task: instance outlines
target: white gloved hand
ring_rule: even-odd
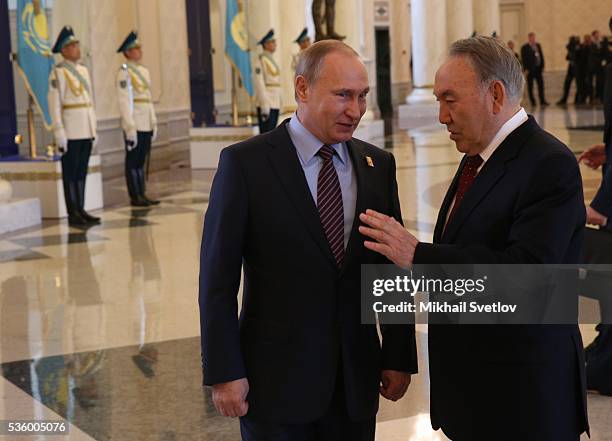
[[[264,119],[268,119],[268,118],[270,114],[270,107],[268,106],[262,106],[261,109],[261,114]]]
[[[65,153],[67,150],[67,143],[68,141],[64,130],[62,129],[55,131],[54,134],[55,142],[57,146],[60,153]]]
[[[128,151],[131,151],[136,148],[137,144],[137,134],[136,130],[131,130],[126,132],[126,147]]]
[[[92,150],[95,149],[98,143],[98,137],[94,137],[93,139],[92,137]]]
[[[156,124],[153,128],[153,130],[151,142],[153,142],[157,139],[158,131],[157,125]]]

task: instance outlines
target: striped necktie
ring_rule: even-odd
[[[317,154],[322,158],[322,165],[318,175],[317,196],[317,206],[322,226],[334,257],[339,268],[341,267],[344,259],[344,216],[342,194],[338,176],[335,168],[333,162],[334,149],[328,145],[323,145]]]

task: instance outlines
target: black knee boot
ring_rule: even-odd
[[[156,205],[161,204],[159,200],[150,199],[146,196],[145,191],[145,179],[144,170],[143,168],[139,168],[138,170],[139,184],[140,195],[142,199],[143,199],[150,205]]]
[[[85,194],[85,180],[80,180],[76,182],[79,206],[78,204],[78,211],[81,216],[85,220],[90,223],[100,223],[100,217],[93,216],[86,212],[84,208]]]
[[[126,170],[126,179],[128,183],[128,191],[130,195],[130,201],[132,206],[141,207],[146,207],[151,205],[147,200],[142,197],[142,193],[140,187],[140,177],[137,169],[131,168]]]
[[[78,197],[76,185],[75,181],[71,181],[64,177],[63,180],[64,195],[69,225],[86,225],[87,221],[83,218],[78,209]]]

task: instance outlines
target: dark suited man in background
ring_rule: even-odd
[[[511,40],[510,39],[507,43],[507,45],[509,49],[515,56],[519,62],[521,62],[519,54],[515,51],[515,45],[513,41]]]
[[[580,45],[580,40],[578,36],[570,36],[569,40],[566,46],[567,53],[565,58],[568,62],[568,66],[564,82],[563,91],[563,95],[556,104],[562,106],[566,105],[572,81],[576,78],[576,70],[577,50]],[[579,83],[576,86],[576,97],[578,96]],[[574,100],[577,101],[577,98]]]
[[[540,105],[544,106],[548,105],[545,98],[544,87],[544,83],[542,74],[545,66],[543,52],[540,44],[536,42],[536,36],[534,32],[530,32],[528,35],[528,42],[523,45],[521,49],[521,58],[523,67],[527,73],[528,91],[530,102],[533,107],[536,103],[533,93],[533,86],[534,80],[537,84]]]
[[[604,87],[604,74],[605,72],[607,47],[608,45],[607,41],[602,39],[598,30],[594,30],[591,34],[592,43],[589,64],[590,62],[591,88],[593,91],[593,98],[594,103],[601,103],[603,99]]]
[[[328,40],[316,43],[301,54],[295,73],[296,114],[272,131],[224,149],[212,187],[209,207],[205,217],[200,266],[200,307],[204,384],[213,386],[213,400],[221,415],[239,417],[243,441],[286,440],[373,441],[379,393],[394,401],[403,396],[417,367],[414,326],[382,326],[382,348],[375,325],[360,325],[360,264],[388,262],[384,257],[365,248],[357,227],[356,214],[372,206],[401,222],[393,155],[351,137],[366,109],[366,96],[369,90],[367,70],[353,49],[338,41]],[[237,317],[237,297],[242,267],[244,274],[244,290],[241,314]]]
[[[579,156],[579,161],[584,161],[586,165],[594,169],[602,167],[602,181],[598,190],[590,205],[586,208],[587,212],[587,223],[610,229],[609,219],[612,215],[612,163],[607,161],[607,157],[612,157],[612,63],[607,65],[605,73],[604,96],[603,104],[605,121],[603,143],[594,145]],[[612,368],[612,293],[608,293],[599,300],[602,323],[597,326],[598,334],[594,342],[586,348],[587,360],[587,382],[590,389],[596,390],[605,395],[612,395],[612,382],[610,375]],[[609,26],[612,33],[612,16],[609,22]]]
[[[365,225],[359,231],[375,240],[365,243],[368,248],[381,253],[400,266],[437,263],[554,264],[577,263],[583,238],[585,215],[580,172],[574,156],[566,146],[540,128],[532,116],[528,116],[520,104],[524,82],[519,63],[510,51],[494,39],[485,36],[456,41],[451,47],[449,57],[436,74],[434,92],[440,103],[439,119],[447,128],[459,151],[465,155],[445,197],[436,224],[433,243],[420,242],[391,217],[370,210],[359,216]],[[431,420],[434,429],[442,428],[453,441],[478,440],[514,441],[520,440],[576,441],[587,426],[583,355],[578,325],[467,325],[445,324],[429,326],[429,346],[431,389]]]

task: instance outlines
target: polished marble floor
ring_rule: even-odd
[[[231,441],[239,439],[237,421],[218,416],[211,404],[210,391],[201,388],[197,286],[199,250],[203,216],[214,171],[192,171],[183,167],[151,175],[149,193],[164,200],[161,206],[149,209],[128,208],[123,180],[105,182],[105,210],[101,212],[103,224],[87,229],[69,227],[65,221],[45,221],[42,226],[0,237],[0,419],[68,419],[73,425],[69,436],[45,439],[106,440],[180,440]],[[422,240],[430,240],[439,205],[460,158],[442,127],[435,123],[408,132],[398,129],[398,121],[390,121],[388,135],[374,143],[392,151],[397,158],[400,195],[406,226]],[[378,419],[377,441],[430,441],[447,440],[440,432],[432,432],[429,422],[426,327],[418,326],[420,370],[405,398],[394,404],[383,400]],[[602,109],[549,108],[533,112],[539,122],[578,153],[601,139]],[[588,394],[593,441],[612,440],[612,398]],[[592,197],[599,181],[599,173],[582,168],[587,200]],[[594,337],[593,325],[582,326],[586,343]]]

